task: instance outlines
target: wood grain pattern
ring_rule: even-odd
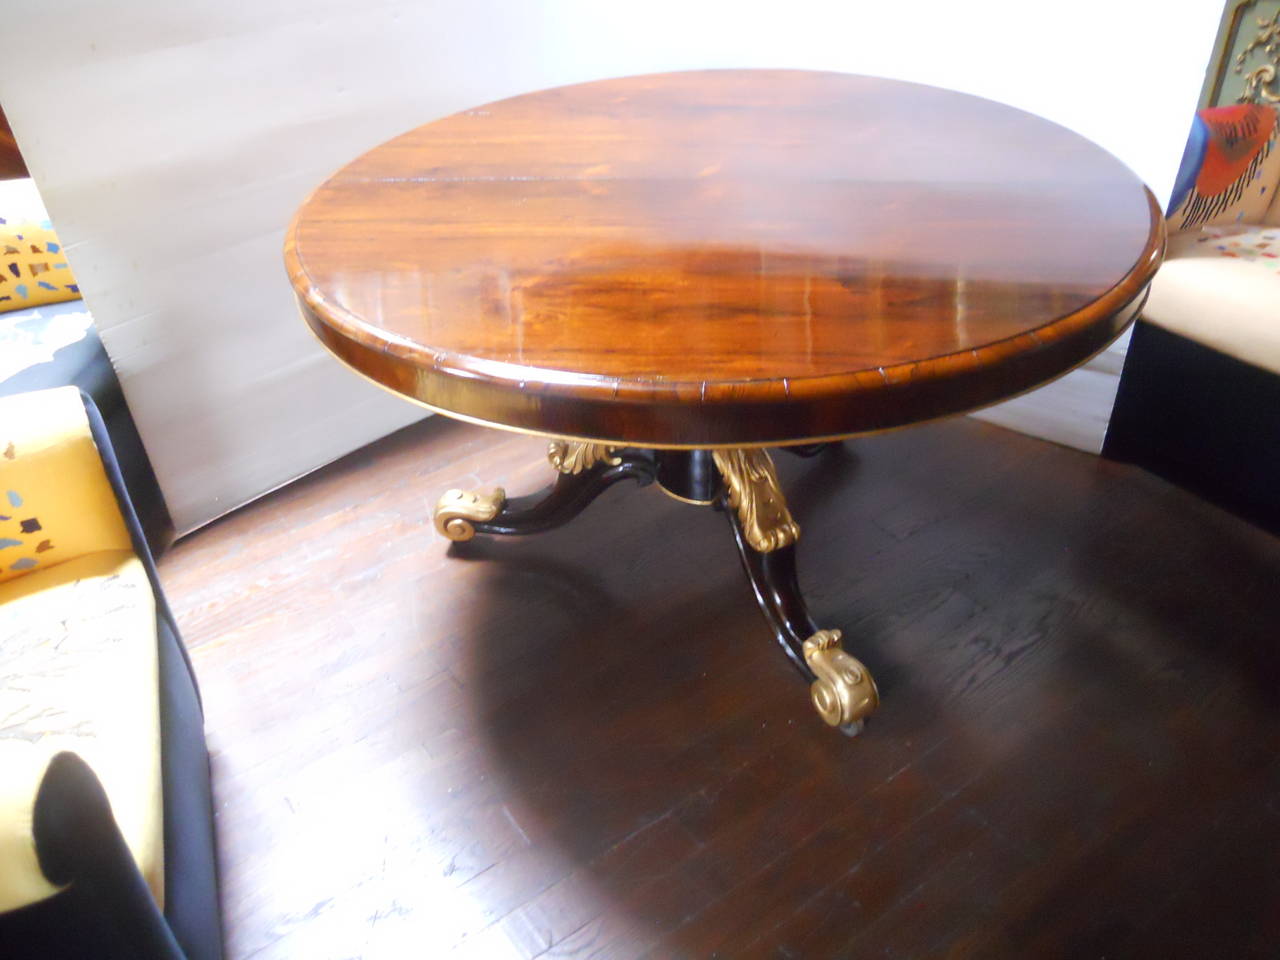
[[[1016,394],[1064,372],[1104,347],[1131,319],[1163,252],[1163,221],[1151,195],[1130,171],[1088,140],[1038,117],[980,98],[902,82],[830,73],[729,70],[643,76],[553,89],[480,107],[413,130],[354,161],[321,186],[298,212],[286,242],[286,265],[311,328],[336,355],[369,378],[442,411],[513,428],[655,446],[749,445],[882,429],[974,408]]]
[[[213,762],[229,960],[456,958],[787,958],[1270,957],[1280,939],[1280,646],[1280,542],[1148,474],[965,419],[861,440],[811,460],[780,456],[776,466],[805,535],[798,548],[808,602],[822,624],[843,627],[886,695],[869,735],[847,741],[821,726],[751,601],[721,515],[622,483],[567,526],[541,535],[446,546],[431,529],[435,493],[476,477],[524,494],[549,480],[544,442],[435,418],[392,436],[177,543],[160,570],[202,683]]]
[[[22,157],[2,106],[0,106],[0,180],[26,177],[29,176],[25,163]]]

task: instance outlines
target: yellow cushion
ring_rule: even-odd
[[[4,182],[0,187],[0,311],[29,308],[79,298],[78,284],[70,269],[57,236],[52,227],[32,181],[26,178]]]
[[[115,819],[158,903],[163,903],[163,816],[160,767],[157,642],[154,597],[143,565],[130,551],[106,551],[85,555],[0,585],[0,713],[5,717],[0,733],[0,912],[34,902],[57,892],[40,873],[31,832],[34,797],[48,762],[58,751],[73,750],[92,767],[106,789]]]
[[[1247,226],[1234,228],[1211,227],[1170,237],[1167,258],[1152,283],[1150,295],[1142,314],[1145,320],[1255,366],[1280,374],[1280,227]]]
[[[67,387],[0,398],[0,582],[80,555],[103,550],[130,550],[131,542],[89,430],[87,418],[77,388]]]

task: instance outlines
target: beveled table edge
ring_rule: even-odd
[[[301,311],[311,333],[342,366],[373,386],[397,398],[423,408],[429,412],[462,422],[526,436],[600,444],[611,447],[668,450],[746,449],[797,446],[840,441],[882,434],[965,415],[1023,396],[1059,380],[1085,365],[1109,347],[1137,318],[1146,301],[1149,290],[1144,289],[1140,297],[1126,311],[1117,333],[1092,352],[1067,369],[1014,393],[979,403],[971,407],[958,409],[917,420],[843,433],[760,441],[716,443],[654,443],[515,426],[441,408],[417,397],[404,393],[373,378],[334,352],[311,324],[305,311]]]

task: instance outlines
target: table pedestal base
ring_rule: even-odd
[[[672,451],[623,448],[573,441],[552,441],[547,458],[559,474],[549,492],[509,500],[501,488],[485,493],[450,489],[440,499],[433,514],[437,531],[452,541],[467,541],[478,533],[514,535],[538,533],[569,522],[611,485],[630,478],[642,486],[656,482],[664,491],[685,502],[712,506],[728,515],[744,567],[762,613],[790,661],[809,682],[813,705],[824,721],[850,735],[858,733],[879,702],[876,686],[865,666],[841,647],[841,631],[819,628],[807,610],[796,576],[795,545],[801,530],[791,517],[769,454],[762,449]],[[787,449],[805,457],[820,452],[822,444]]]

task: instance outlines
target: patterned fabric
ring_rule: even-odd
[[[1248,262],[1254,262],[1272,272],[1280,274],[1280,227],[1266,227],[1232,228],[1206,227],[1196,239],[1197,245],[1206,245],[1195,253],[1201,255],[1217,253],[1221,257],[1237,259]]]
[[[1171,235],[1166,258],[1152,284],[1142,315],[1144,320],[1258,368],[1280,374],[1280,242],[1280,227],[1261,224],[1241,227],[1213,227]]]
[[[90,552],[131,549],[131,542],[93,440],[79,392],[74,386],[0,398],[0,583]]]
[[[56,893],[40,871],[30,824],[36,791],[51,758],[61,750],[73,750],[93,768],[107,792],[116,821],[159,903],[163,893],[163,810],[160,771],[157,639],[155,600],[146,569],[136,555],[94,440],[78,388],[66,387],[0,397],[0,913]]]
[[[0,310],[27,309],[41,305],[79,298],[79,287],[69,268],[56,234],[48,220],[38,222],[18,220],[10,222],[0,209]]]
[[[93,768],[107,792],[114,817],[158,903],[163,895],[163,808],[160,767],[155,600],[145,568],[131,550],[90,553],[0,585],[0,811],[0,913],[46,898],[56,892],[39,869],[31,826],[33,804],[42,777],[52,757],[63,749],[73,751]]]
[[[1246,104],[1205,109],[1198,111],[1178,175],[1171,204],[1170,226],[1175,232],[1210,224],[1261,222],[1272,202],[1280,174],[1280,150],[1273,149],[1277,133],[1277,115],[1274,107]]]

